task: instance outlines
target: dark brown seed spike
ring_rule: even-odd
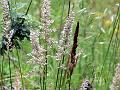
[[[77,22],[76,31],[75,29],[74,38],[73,45],[71,53],[71,63],[73,63],[74,65],[75,61],[76,49],[78,45],[77,44],[78,41],[77,41],[79,30],[79,22]]]

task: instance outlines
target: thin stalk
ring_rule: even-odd
[[[59,89],[60,90],[61,86],[62,79],[63,69],[61,69],[60,78]],[[63,64],[64,63],[65,55],[63,55],[62,63],[60,64]],[[64,50],[65,52],[65,47]]]
[[[47,62],[48,64],[47,57],[47,51],[46,49],[45,59],[46,59],[45,72],[45,90],[46,90],[47,77]],[[46,44],[46,48],[47,50],[47,46]]]
[[[42,90],[43,90],[42,87],[42,82],[41,73],[39,72],[40,77],[39,75],[39,81],[41,89]],[[39,69],[40,71],[40,67],[39,65]]]
[[[16,47],[17,52],[17,56],[18,60],[19,70],[21,78],[22,84],[22,90],[24,90],[24,83],[22,73],[21,65],[20,61],[19,52],[17,48]]]
[[[43,90],[42,87],[42,79],[40,75],[39,79],[40,77],[40,84],[41,90]]]
[[[1,84],[0,82],[1,86],[1,90],[2,90],[3,84],[4,83],[3,78],[3,70],[4,66],[3,68],[4,55],[3,54],[3,59],[1,61],[0,71],[1,77]]]
[[[63,0],[63,2],[62,6],[63,4],[62,9],[62,13],[61,17],[60,30],[58,32],[58,42],[59,42],[61,30],[62,30],[63,17],[64,11],[65,0]],[[57,73],[57,75],[55,85],[55,90],[57,89],[57,86],[59,79],[60,68],[58,68]],[[61,63],[61,61],[60,61],[58,66],[60,67]]]
[[[45,62],[46,60],[44,70],[43,83],[43,90],[46,90],[47,84],[46,86],[47,82],[47,67],[48,59],[47,61],[48,57],[47,59],[48,51],[46,50],[48,50],[47,46],[48,47],[47,43],[48,45],[47,40],[45,43],[45,51],[46,49],[45,56]],[[46,36],[45,35],[45,40],[46,40]]]
[[[65,84],[66,78],[68,73],[68,71],[67,73],[68,69],[66,69],[64,73],[63,79],[62,82],[61,88],[62,90]],[[68,66],[68,65],[70,61],[70,55],[69,55],[66,65],[67,68]]]
[[[115,21],[113,23],[113,29],[110,39],[107,50],[104,61],[104,63],[103,63],[100,75],[102,74],[103,68],[103,67],[106,63],[106,61],[109,51],[113,38],[117,24],[119,19],[117,18],[119,18],[119,14],[120,8],[118,7],[117,13],[115,19]]]
[[[60,26],[60,30],[58,30],[58,42],[60,40],[60,36],[62,28],[63,18],[64,10],[65,0],[63,0],[63,2],[62,6],[63,4],[62,9],[61,21]]]
[[[70,12],[71,1],[69,0],[69,4],[68,11],[68,16]]]
[[[43,90],[46,90],[44,89],[45,85],[44,86],[45,83],[45,76],[43,76]],[[45,73],[44,70],[43,73]]]
[[[42,78],[40,70],[39,73],[39,78],[40,90],[43,90],[42,83]],[[39,65],[39,71],[41,68],[40,67],[42,66]],[[38,43],[41,44],[41,42]],[[40,2],[41,0],[38,1]],[[40,37],[39,38],[40,40]]]
[[[71,90],[71,77],[70,75],[69,82],[69,90]]]
[[[9,72],[10,80],[10,84],[11,88],[10,86],[11,90],[12,90],[12,75],[11,64],[11,60],[9,55],[9,51],[8,50],[8,54],[7,57],[8,55],[9,65]]]
[[[0,76],[1,81],[0,85],[1,89],[2,90],[2,74],[1,67],[3,66],[0,66],[0,70],[1,78]]]
[[[43,90],[42,83],[42,78],[40,70],[39,72],[39,76],[40,74],[39,79],[40,89]],[[39,71],[41,68],[40,67],[42,66],[39,66]],[[41,44],[41,42],[38,43]],[[41,0],[40,1],[41,3]],[[40,37],[39,38],[40,40]]]
[[[2,66],[2,78],[4,78],[4,56],[3,54]],[[3,82],[4,84],[4,79]]]
[[[32,3],[32,0],[31,0],[26,12],[25,15],[27,15],[29,10]],[[21,24],[23,24],[25,20],[25,18],[23,18],[21,22]]]
[[[55,90],[57,89],[57,86],[59,78],[60,68],[58,67],[56,80],[55,83]],[[62,65],[61,64],[60,61],[58,66]]]
[[[98,41],[102,33],[100,33],[96,35],[93,41],[91,49],[92,57],[92,61],[95,65],[95,53],[96,45],[97,39]],[[92,77],[93,75],[92,83],[93,83],[95,78],[94,77],[94,71],[95,71],[93,67]]]
[[[112,63],[110,60],[109,65],[109,70],[112,70],[110,68],[111,64],[115,64],[116,64],[117,58],[116,58],[119,52],[118,53],[119,49],[120,42],[118,34],[119,32],[119,28],[120,18],[120,14],[119,14],[118,18],[119,22],[118,20],[117,30],[115,38],[115,42],[113,44],[113,52],[111,56],[112,56],[111,59],[112,60],[114,60],[114,63]]]
[[[60,90],[62,83],[61,85],[62,79],[63,69],[61,69],[60,80],[59,86],[59,90]],[[69,4],[68,11],[68,16],[70,12],[70,5],[71,7],[70,3],[71,5],[71,0],[69,0]],[[64,54],[62,60],[61,64],[64,64],[65,56]],[[65,46],[67,42],[65,40]],[[64,52],[66,49],[67,48],[64,48]]]
[[[55,86],[55,90],[57,89],[57,85],[59,77],[60,68],[58,67],[57,76]],[[61,63],[59,63],[59,66],[60,66]]]

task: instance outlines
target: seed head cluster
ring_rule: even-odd
[[[50,19],[50,14],[51,16],[50,9],[50,3],[51,5],[50,0],[43,0],[41,11],[42,11],[41,16],[43,25],[43,29],[46,42],[49,44],[51,44],[52,40],[53,39],[51,39],[49,34],[51,33],[51,29],[49,29],[50,26],[53,22],[54,21]]]
[[[70,46],[70,32],[72,31],[72,27],[74,20],[75,15],[73,11],[70,11],[70,12],[66,20],[66,23],[65,23],[63,31],[62,30],[59,42],[58,51],[56,56],[57,58],[57,60],[61,60],[62,55],[64,54],[64,50],[65,48],[69,48]]]
[[[10,12],[9,7],[8,0],[2,0],[1,3],[2,3],[3,13],[3,23],[4,27],[3,25],[4,31],[4,32],[6,35],[9,31],[11,26],[10,14],[9,10]]]
[[[33,64],[34,64],[38,65],[43,66],[47,64],[45,60],[45,54],[47,50],[44,49],[39,43],[39,38],[38,38],[40,34],[40,32],[35,31],[31,31],[30,38],[32,46],[33,49],[31,54],[30,54],[32,57],[33,58],[29,60],[28,63]],[[41,18],[43,26],[43,30],[42,34],[44,34],[44,38],[46,42],[46,44],[51,44],[52,40],[50,37],[50,35],[51,31],[50,26],[52,23],[53,22],[50,18],[50,0],[43,0],[41,10],[42,14],[41,12]]]
[[[3,38],[7,38],[5,39],[7,40],[3,39],[3,42],[7,47],[6,46],[7,50],[8,50],[11,45],[11,41],[10,36],[11,33],[9,32],[11,28],[11,23],[10,14],[9,1],[7,0],[2,0],[1,3],[2,3],[3,13],[3,31],[4,29],[3,33],[4,31]]]
[[[46,50],[42,48],[44,47],[40,46],[39,41],[39,37],[38,39],[39,33],[38,32],[32,31],[30,35],[31,42],[32,46],[33,49],[31,54],[32,58],[33,59],[31,59],[26,63],[32,64],[43,65],[47,64],[45,62],[45,59],[44,54]]]

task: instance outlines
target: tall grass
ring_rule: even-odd
[[[98,0],[40,0],[25,0],[1,0],[2,4],[2,13],[0,13],[0,41],[1,39],[0,48],[0,90],[53,90],[107,90],[111,89],[112,90],[116,88],[119,90],[119,78],[115,78],[117,74],[119,76],[119,64],[120,35],[119,37],[120,29],[120,0],[108,0],[104,1]],[[5,1],[9,1],[6,4]],[[1,36],[4,35],[4,37]]]

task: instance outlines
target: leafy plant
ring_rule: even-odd
[[[11,15],[10,13],[11,17],[11,25],[10,29],[8,33],[9,34],[9,38],[6,38],[5,34],[4,36],[3,34],[2,41],[2,46],[0,50],[0,54],[3,55],[7,49],[13,50],[11,49],[15,46],[18,50],[19,49],[21,48],[19,42],[21,42],[21,41],[25,39],[23,38],[27,38],[27,40],[30,40],[30,24],[29,26],[26,22],[25,24],[27,13],[28,15],[28,12],[32,2],[32,0],[31,1],[27,10],[25,14],[18,14],[17,12],[11,11],[10,11]],[[10,45],[7,45],[9,41]],[[15,9],[11,9],[9,10],[14,10]]]

